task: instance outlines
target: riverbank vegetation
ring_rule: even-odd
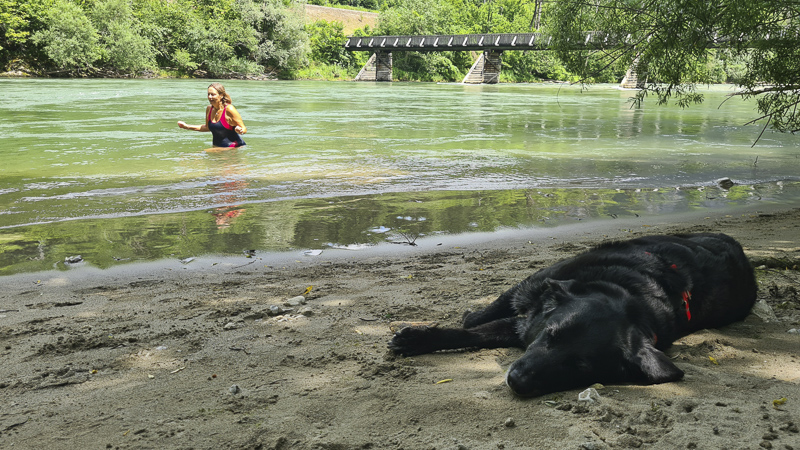
[[[39,76],[112,76],[154,74],[224,77],[255,75],[290,76],[292,70],[308,63],[309,41],[303,22],[302,5],[270,0],[0,0],[0,14],[3,18],[0,36],[0,62],[10,70],[24,70]]]

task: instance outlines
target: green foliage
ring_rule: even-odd
[[[293,75],[293,79],[304,80],[319,80],[332,81],[349,79],[353,79],[358,73],[360,67],[353,66],[347,67],[337,64],[329,64],[321,62],[315,62],[315,63],[297,70]]]
[[[750,59],[749,52],[740,52],[737,54],[728,49],[721,49],[715,52],[715,59],[725,75],[725,79],[719,82],[739,84],[739,81],[743,79],[747,69],[747,65]]]
[[[455,34],[463,32],[461,21],[457,19],[460,14],[455,3],[444,1],[430,2],[426,0],[398,0],[397,4],[383,12],[379,19],[379,24],[376,34],[381,35],[421,35],[444,34]]]
[[[23,52],[28,51],[26,44],[33,32],[43,27],[44,12],[52,6],[53,0],[0,0],[0,62],[4,63],[14,57],[19,57]]]
[[[216,2],[203,2],[195,6],[195,14],[188,17],[177,16],[178,21],[176,25],[182,29],[182,43],[171,50],[170,57],[181,70],[191,70],[195,67],[213,77],[259,73],[262,69],[253,56],[258,45],[258,33],[247,21],[255,8],[252,1],[221,0]],[[187,6],[196,2],[185,1]]]
[[[344,28],[342,22],[328,22],[320,20],[306,26],[306,29],[309,36],[311,49],[311,59],[317,62],[335,64],[341,65],[346,67],[353,65],[354,61],[353,53],[345,51],[344,45],[346,38],[343,31]]]
[[[776,130],[792,132],[800,131],[800,76],[800,4],[790,1],[756,0],[745,2],[734,0],[597,0],[590,4],[580,0],[562,0],[553,5],[551,28],[559,47],[559,54],[570,70],[588,79],[594,69],[586,66],[585,59],[592,56],[610,64],[638,62],[638,74],[647,76],[648,84],[639,96],[639,101],[649,94],[654,94],[660,104],[674,99],[681,107],[700,102],[704,99],[695,89],[696,84],[727,80],[736,82],[742,89],[739,96],[756,97],[761,119],[767,119]],[[603,52],[573,51],[571,44],[587,30],[601,30],[608,33],[610,44]],[[725,50],[714,51],[710,49],[718,46]]]
[[[330,7],[345,7],[346,9],[365,10],[369,10],[373,11],[383,9],[387,3],[386,0],[311,0],[307,3],[314,5]]]
[[[503,54],[501,80],[515,82],[541,80],[574,81],[574,77],[566,70],[564,66],[552,51],[536,51],[534,52],[507,52]]]
[[[176,64],[179,71],[185,73],[191,73],[199,67],[199,64],[193,61],[191,54],[187,51],[179,48],[180,49],[176,49],[172,56],[171,60]]]
[[[310,52],[308,38],[304,28],[300,5],[284,6],[280,0],[268,0],[258,3],[252,0],[240,0],[244,13],[243,18],[256,32],[257,44],[253,51],[255,62],[271,72],[283,77],[292,77],[293,72],[308,64],[307,56]]]
[[[30,32],[27,29],[28,21],[26,12],[23,10],[23,6],[19,0],[0,0],[0,52],[10,44],[23,42]]]
[[[278,0],[33,0],[0,0],[0,33],[0,61],[6,63],[14,58],[22,58],[49,71],[67,74],[136,73],[158,67],[179,73],[219,77],[270,72],[286,75],[307,64],[307,56],[310,50],[299,5]]]
[[[99,45],[100,37],[97,30],[81,8],[77,5],[67,0],[57,0],[45,14],[44,19],[47,28],[36,32],[31,37],[32,42],[42,46],[45,54],[50,58],[58,69],[69,71],[79,71],[92,68],[93,64],[101,57]]]
[[[398,80],[416,80],[433,82],[460,81],[465,75],[467,71],[460,68],[466,66],[468,71],[468,67],[469,60],[464,57],[468,53],[462,52],[423,53],[411,52],[406,52],[400,62],[400,70],[405,72]],[[393,67],[398,67],[398,59],[393,59]],[[462,55],[461,59],[458,55]]]
[[[200,66],[195,55],[188,50],[188,30],[203,27],[202,18],[198,15],[192,2],[184,0],[165,1],[159,0],[134,0],[134,12],[141,25],[142,33],[150,40],[158,66],[163,67],[172,67],[189,74]]]
[[[130,5],[127,0],[101,0],[95,4],[91,10],[91,18],[97,29],[100,37],[99,41],[101,60],[104,65],[125,73],[133,73],[155,67],[154,52],[152,45],[148,38],[141,35],[141,28],[137,20],[134,16]]]

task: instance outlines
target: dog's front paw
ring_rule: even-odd
[[[432,352],[436,350],[435,340],[434,336],[436,332],[435,328],[423,326],[421,327],[406,327],[397,332],[389,343],[388,348],[394,352],[406,356],[417,355]]]

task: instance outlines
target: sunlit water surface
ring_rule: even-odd
[[[65,267],[64,258],[80,254],[87,265],[106,267],[123,262],[217,254],[362,247],[387,241],[407,241],[431,234],[552,226],[570,221],[636,215],[662,215],[702,209],[797,202],[800,182],[800,137],[768,132],[754,145],[762,125],[744,125],[757,115],[753,103],[727,97],[731,86],[710,87],[704,104],[686,109],[649,103],[632,108],[631,93],[612,86],[509,85],[471,86],[457,84],[229,81],[225,84],[248,127],[246,148],[209,152],[210,134],[180,130],[175,122],[203,123],[207,80],[0,80],[6,100],[0,104],[3,164],[0,179],[0,274]],[[729,176],[737,185],[728,190],[718,188],[714,180]]]

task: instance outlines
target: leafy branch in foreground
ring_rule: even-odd
[[[792,0],[754,0],[746,2],[735,0],[564,0],[554,3],[551,27],[559,55],[569,69],[585,79],[591,79],[593,66],[586,63],[592,59],[636,65],[639,75],[648,77],[645,87],[637,96],[638,102],[652,93],[660,104],[673,100],[682,107],[703,101],[703,96],[695,90],[697,84],[710,82],[710,72],[702,70],[708,64],[712,49],[718,49],[743,62],[743,71],[735,82],[740,90],[735,95],[755,99],[761,116],[753,121],[765,120],[775,130],[794,133],[800,129],[800,2]],[[608,48],[597,50],[573,51],[569,45],[589,30],[601,30],[610,36]]]

